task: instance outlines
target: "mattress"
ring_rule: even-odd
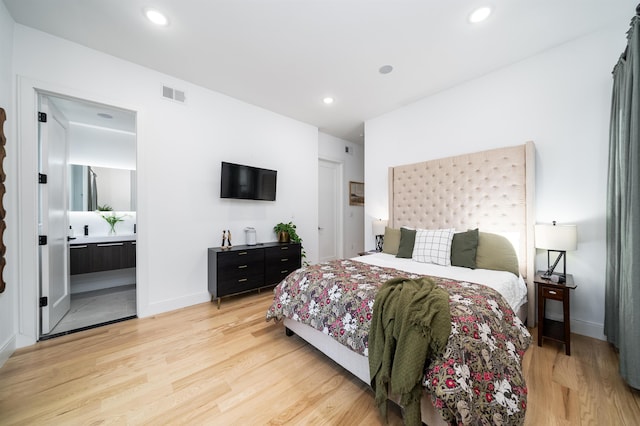
[[[353,258],[351,260],[378,266],[393,268],[414,274],[441,277],[485,285],[492,288],[500,293],[514,312],[518,312],[522,305],[527,302],[527,286],[522,276],[516,276],[511,272],[480,269],[472,269],[454,266],[444,266],[428,263],[420,263],[407,258],[398,258],[393,255],[384,253],[376,253]]]

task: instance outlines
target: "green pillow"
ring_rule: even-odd
[[[508,239],[500,235],[489,233],[479,232],[478,244],[476,258],[476,267],[481,269],[500,270],[511,272],[519,277],[519,268],[517,255],[513,246]]]
[[[475,269],[476,267],[476,255],[478,246],[479,230],[475,229],[464,232],[456,233],[453,236],[451,251],[451,265]]]
[[[413,251],[415,240],[416,230],[412,230],[405,228],[400,228],[400,240],[398,252],[396,257],[401,258],[412,258]]]
[[[392,228],[385,227],[385,229],[382,252],[394,255],[397,255],[399,249],[401,234],[401,230]]]

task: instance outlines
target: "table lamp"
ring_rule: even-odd
[[[542,276],[542,278],[551,279],[555,269],[561,259],[563,259],[563,273],[556,273],[559,282],[565,282],[566,278],[566,251],[576,250],[577,246],[577,229],[576,225],[557,225],[556,220],[551,224],[539,224],[535,225],[535,247],[541,249],[547,249],[548,270]],[[559,253],[553,265],[550,264],[550,257],[549,253],[553,251]]]
[[[382,252],[383,241],[385,230],[386,225],[387,227],[388,221],[386,220],[379,219],[373,221],[372,224],[373,233],[375,237],[376,241],[376,252]]]

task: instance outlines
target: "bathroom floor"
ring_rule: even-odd
[[[71,295],[71,305],[69,311],[49,334],[42,337],[52,337],[57,334],[64,333],[87,327],[131,317],[136,316],[136,288],[134,284],[74,294]]]

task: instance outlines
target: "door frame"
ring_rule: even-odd
[[[141,169],[145,165],[140,159],[140,131],[141,109],[126,103],[53,83],[36,80],[21,76],[17,76],[17,115],[16,138],[18,148],[17,175],[17,204],[16,227],[18,232],[17,263],[16,283],[18,284],[17,293],[17,320],[16,347],[19,348],[35,344],[40,339],[39,276],[38,216],[37,182],[38,168],[38,140],[37,101],[39,93],[88,101],[128,110],[136,113],[136,181],[137,193],[136,212],[137,222],[146,223],[146,210],[138,194],[144,193],[146,186],[143,185]],[[136,307],[138,312],[142,311],[141,307],[148,304],[148,265],[146,257],[146,239],[144,235],[144,227],[138,227],[137,239],[136,292]]]
[[[318,158],[318,162],[324,162],[334,164],[337,170],[337,176],[335,192],[336,200],[336,207],[338,211],[336,219],[337,220],[335,232],[337,251],[337,258],[340,259],[344,257],[344,217],[345,213],[344,204],[344,163],[343,161],[321,156]],[[318,239],[318,249],[320,245]],[[319,181],[317,185],[321,185]],[[318,216],[318,223],[320,219]],[[317,226],[319,227],[319,222]]]

